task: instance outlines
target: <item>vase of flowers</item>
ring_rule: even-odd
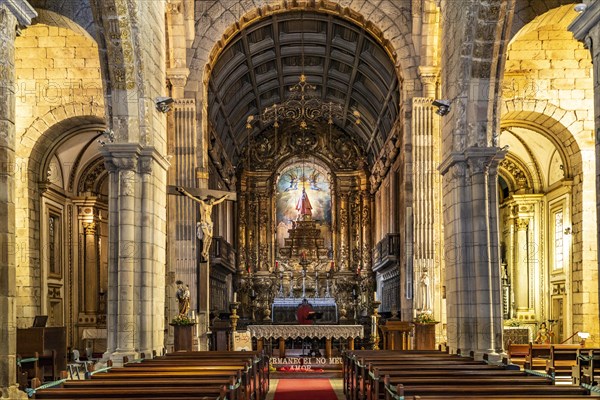
[[[415,343],[414,350],[435,350],[435,325],[438,323],[431,312],[424,312],[419,314],[414,318],[413,323],[415,326]]]
[[[193,337],[193,329],[196,321],[190,318],[186,315],[178,315],[171,321],[170,325],[174,327],[174,351],[192,351]]]

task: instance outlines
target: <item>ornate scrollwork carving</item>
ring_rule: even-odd
[[[506,158],[500,162],[500,167],[511,175],[517,187],[516,190],[523,189],[529,189],[531,186],[527,176],[521,167],[517,163],[510,159]]]
[[[247,153],[250,158],[249,164],[253,170],[273,170],[279,161],[296,155],[314,155],[328,161],[333,169],[352,170],[364,170],[367,159],[362,148],[348,135],[334,128],[329,131],[329,127],[316,124],[312,130],[288,132],[284,135],[276,136],[273,130],[265,131],[254,137],[250,144],[250,148]],[[296,127],[289,127],[289,129],[299,129]]]

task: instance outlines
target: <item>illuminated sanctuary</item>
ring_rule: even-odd
[[[313,309],[310,328],[332,326],[357,340],[326,342],[326,353],[388,345],[382,336],[390,319],[414,328],[422,321],[431,323],[431,347],[443,344],[449,351],[501,359],[508,343],[546,342],[600,346],[598,235],[600,87],[600,1],[524,0],[257,0],[235,1],[199,0],[0,0],[0,393],[14,393],[18,354],[78,351],[99,362],[121,361],[177,348],[175,328],[183,319],[194,325],[192,349],[228,350],[234,348],[233,331],[250,332],[249,346],[277,347],[252,334],[252,327],[300,326],[297,311],[305,298]],[[57,332],[59,340],[22,339],[32,332]]]

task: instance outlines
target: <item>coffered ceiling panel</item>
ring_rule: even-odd
[[[308,94],[324,103],[334,102],[340,105],[343,111],[340,117],[334,119],[334,124],[363,145],[371,163],[376,158],[398,115],[400,89],[393,61],[373,36],[360,27],[333,15],[310,12],[291,12],[269,16],[241,30],[227,45],[213,67],[209,84],[209,117],[214,128],[231,160],[236,164],[243,155],[248,135],[246,128],[247,117],[256,116],[250,135],[256,135],[265,130],[273,129],[272,124],[260,120],[259,115],[265,108],[285,102],[290,96],[290,88],[298,83],[301,75],[305,74],[307,83],[316,87]],[[360,113],[360,123],[356,125],[356,112]]]

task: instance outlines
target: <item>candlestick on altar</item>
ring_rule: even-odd
[[[381,304],[381,302],[375,299],[372,304],[373,306],[373,313],[371,317],[372,326],[371,329],[371,341],[373,350],[379,350],[379,342],[378,327],[378,323],[380,316],[378,313],[378,308]]]
[[[234,337],[233,333],[235,333],[237,329],[237,324],[239,317],[237,314],[237,310],[239,306],[240,302],[235,301],[231,303],[231,309],[232,313],[230,317],[232,330],[231,341],[232,341],[231,346],[231,350],[235,349],[234,348]],[[234,291],[234,298],[236,297]]]

